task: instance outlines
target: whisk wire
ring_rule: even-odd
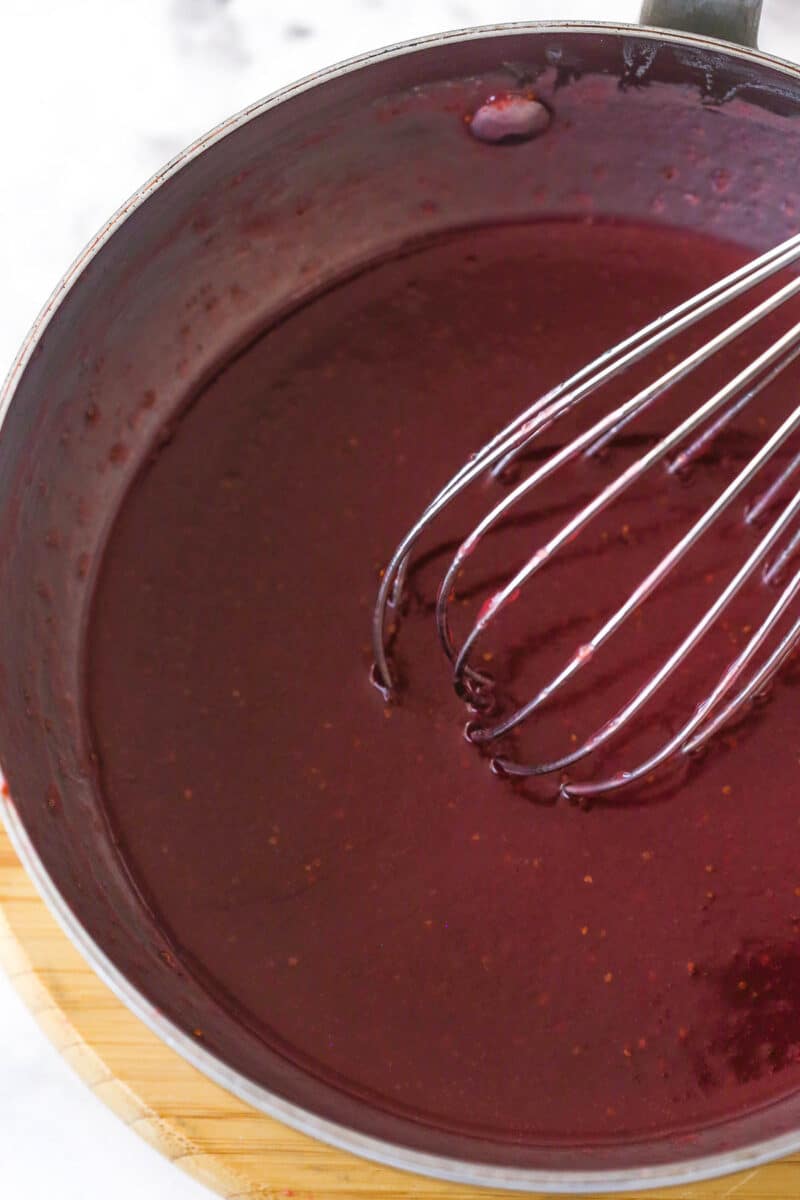
[[[483,635],[507,602],[565,545],[571,542],[588,524],[636,481],[761,373],[800,343],[800,327],[798,323],[665,437],[602,490],[553,537],[526,562],[483,608],[454,659],[454,679],[457,685],[461,682],[469,655],[478,639]],[[591,443],[598,431],[615,422],[618,412],[635,408],[640,410],[737,335],[800,291],[799,278],[771,298],[750,313],[744,326],[738,322],[674,367],[653,384],[606,416],[559,451],[492,509],[466,540],[467,554],[472,553],[478,540],[520,499]],[[467,555],[457,552],[439,590],[437,625],[444,650],[452,660],[454,651],[446,617],[454,579]]]
[[[568,757],[570,766],[602,747],[612,736],[619,733],[659,690],[713,626],[743,586],[800,509],[800,492],[789,503],[781,515],[725,588],[679,645],[659,668],[614,717],[603,725]],[[640,767],[619,773],[611,779],[589,784],[566,784],[562,790],[572,796],[587,796],[615,790],[647,774],[661,762],[660,752]],[[565,760],[532,766],[499,759],[496,764],[508,774],[523,776],[547,774],[562,768]],[[684,741],[706,718],[720,698],[716,690],[695,712],[702,714],[699,721],[694,718],[685,726],[679,741]],[[749,642],[743,654],[750,652],[743,664],[755,653],[772,625],[765,622]],[[800,424],[800,412],[794,416],[795,424]],[[668,745],[673,748],[674,738]]]
[[[800,589],[800,572],[798,572],[746,646],[725,671],[711,693],[696,709],[692,716],[673,737],[642,763],[632,769],[620,771],[615,775],[598,781],[565,783],[561,792],[568,798],[587,798],[612,792],[648,776],[677,752],[684,749],[687,740],[706,721],[733,686],[768,636]],[[749,693],[749,688],[745,688],[731,703],[730,708],[734,712],[743,702],[744,693]],[[627,721],[634,710],[632,701],[623,723]],[[755,687],[763,686],[763,680],[759,680]],[[790,645],[785,648],[784,655],[790,652]],[[668,665],[671,670],[674,665],[671,660]],[[598,739],[593,748],[600,744]]]
[[[476,646],[507,604],[566,546],[660,461],[671,475],[687,472],[740,413],[800,356],[799,321],[591,498],[484,602],[459,647],[452,634],[449,615],[457,579],[479,544],[521,501],[580,455],[595,454],[671,389],[747,331],[800,294],[800,278],[795,276],[633,395],[552,452],[483,516],[457,548],[438,588],[435,611],[439,641],[452,666],[455,689],[484,719],[468,726],[471,740],[486,744],[506,736],[553,698],[629,620],[800,427],[800,403],[603,625],[531,699],[493,723],[486,721],[495,700],[490,679],[470,661]],[[450,503],[486,471],[498,479],[533,444],[590,395],[664,344],[800,259],[800,233],[682,303],[617,344],[532,403],[461,467],[426,507],[398,545],[381,580],[372,622],[376,682],[388,697],[394,688],[386,639],[386,608],[400,605],[411,554],[420,537]],[[564,795],[585,799],[613,792],[649,775],[674,757],[696,752],[768,685],[800,642],[800,617],[745,682],[741,683],[800,591],[800,570],[781,593],[748,642],[678,731],[640,764],[596,781],[561,780]],[[690,631],[617,713],[567,754],[547,762],[526,764],[499,755],[492,761],[499,772],[522,777],[564,772],[618,736],[672,677],[760,567],[763,582],[774,586],[800,546],[799,528],[774,559],[769,556],[800,510],[799,489],[735,574]],[[746,523],[755,527],[779,499],[800,466],[800,452],[746,509]]]
[[[400,542],[382,576],[372,621],[372,634],[376,681],[388,696],[393,691],[393,681],[386,648],[386,611],[390,604],[399,605],[403,585],[397,586],[413,547],[428,527],[444,509],[488,468],[497,463],[498,474],[507,464],[506,456],[522,450],[524,441],[540,431],[531,428],[521,433],[526,424],[561,401],[571,406],[595,391],[605,382],[698,320],[759,284],[800,257],[800,237],[798,233],[662,315],[596,358],[536,401],[511,421],[462,467],[431,501]]]

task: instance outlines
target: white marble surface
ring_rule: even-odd
[[[187,142],[228,114],[265,93],[323,65],[377,45],[425,33],[484,22],[547,17],[635,20],[639,0],[293,0],[285,5],[266,0],[0,0],[0,14],[0,372],[4,372],[33,317],[65,267],[101,223],[137,185]],[[51,1049],[5,979],[0,974],[0,1194],[14,1200],[142,1200],[196,1200],[209,1194],[158,1157],[95,1100]],[[800,15],[796,0],[766,0],[761,45],[782,55],[800,59]]]

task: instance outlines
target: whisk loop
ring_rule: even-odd
[[[492,682],[472,661],[477,645],[505,609],[561,551],[659,462],[671,475],[690,472],[720,433],[800,356],[800,322],[791,327],[575,512],[484,604],[459,646],[452,631],[449,615],[458,575],[483,538],[500,524],[519,503],[579,456],[597,454],[637,417],[726,346],[800,294],[800,279],[794,277],[570,440],[557,448],[500,499],[461,542],[440,581],[434,614],[440,645],[451,664],[456,692],[484,718],[469,725],[469,739],[486,746],[512,732],[558,694],[621,628],[753,481],[800,426],[800,403],[605,623],[570,656],[560,671],[523,704],[491,724]],[[603,779],[562,781],[564,773],[618,736],[666,683],[750,580],[757,577],[776,588],[800,546],[800,530],[771,558],[771,554],[800,511],[800,491],[796,492],[716,599],[673,652],[615,715],[566,755],[552,761],[527,764],[496,756],[494,766],[502,773],[520,777],[559,774],[563,794],[584,799],[611,793],[644,778],[679,756],[698,753],[721,728],[740,715],[750,701],[768,686],[800,640],[800,617],[770,651],[768,642],[800,591],[800,570],[784,588],[745,646],[679,730],[642,763]],[[502,481],[540,438],[596,391],[671,340],[800,259],[800,235],[795,235],[634,333],[530,405],[462,466],[428,505],[402,539],[383,574],[372,620],[376,682],[390,695],[394,688],[386,641],[387,609],[399,607],[413,550],[421,537],[457,497],[487,472]],[[800,467],[800,452],[746,509],[746,523],[758,528],[777,505]]]

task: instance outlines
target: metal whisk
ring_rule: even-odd
[[[670,472],[680,472],[703,453],[729,422],[800,355],[800,323],[795,325],[582,506],[484,604],[460,645],[451,634],[449,611],[456,576],[479,543],[520,501],[579,455],[596,452],[667,391],[749,329],[800,293],[800,278],[793,278],[630,398],[592,422],[589,427],[549,455],[491,509],[460,544],[441,581],[436,604],[436,623],[441,647],[452,665],[454,688],[473,710],[488,712],[492,683],[473,663],[475,646],[503,609],[542,568],[654,465],[663,461]],[[419,539],[454,500],[488,470],[497,478],[548,430],[602,386],[681,333],[800,259],[800,235],[796,235],[668,312],[600,356],[528,407],[459,469],[403,537],[382,577],[373,617],[374,681],[390,696],[394,689],[387,639],[388,610],[399,608],[412,552]],[[800,510],[800,488],[788,486],[800,467],[800,452],[747,508],[745,519],[754,525],[775,508],[784,492],[793,493],[755,547],[683,640],[621,708],[567,755],[551,761],[525,765],[499,756],[492,761],[497,770],[514,776],[563,775],[626,730],[639,712],[667,682],[748,582],[759,575],[775,585],[800,544],[800,530],[791,527]],[[574,798],[596,798],[650,776],[656,768],[700,749],[765,690],[800,640],[800,616],[773,646],[770,637],[800,591],[800,569],[776,595],[769,612],[679,730],[641,763],[605,778],[562,782],[561,793]],[[530,718],[590,662],[598,649],[617,633],[752,481],[800,425],[800,403],[591,638],[575,649],[561,670],[529,700],[495,723],[473,723],[470,736],[476,743],[491,744]]]

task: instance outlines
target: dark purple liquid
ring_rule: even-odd
[[[719,744],[698,770],[589,813],[548,801],[553,792],[498,781],[463,735],[464,714],[436,645],[429,602],[448,555],[488,503],[481,488],[445,520],[424,548],[393,654],[405,685],[398,705],[386,706],[369,682],[371,613],[379,572],[406,526],[463,460],[532,398],[626,333],[743,261],[741,251],[674,231],[572,222],[467,232],[378,267],[299,310],[221,372],[185,415],[128,495],[107,548],[89,638],[88,702],[109,812],[130,866],[163,921],[184,964],[209,976],[231,1011],[284,1053],[347,1091],[432,1125],[527,1141],[628,1137],[695,1126],[775,1099],[800,1083],[800,827],[794,804],[798,759],[792,690],[784,686],[760,718]],[[676,534],[685,515],[716,493],[795,390],[785,381],[734,431],[692,485],[670,480],[629,498],[535,593],[514,606],[493,650],[502,683],[521,698],[570,654]],[[742,554],[741,532],[730,524],[630,633],[621,654],[589,666],[591,685],[524,731],[512,750],[523,758],[563,744],[611,711],[669,642],[670,626],[707,597]],[[564,520],[566,510],[642,447],[634,440],[611,457],[552,484],[487,546],[454,604],[459,629],[504,571]],[[686,388],[682,404],[696,404],[755,351],[750,339]],[[739,615],[684,677],[694,681],[740,644]],[[689,684],[666,697],[655,728],[693,700]]]

